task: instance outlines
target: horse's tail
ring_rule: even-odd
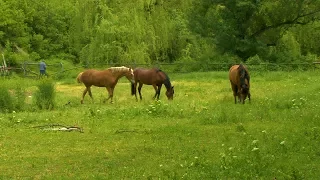
[[[131,83],[131,94],[134,95],[136,94],[136,90],[135,85],[134,83]]]
[[[80,72],[77,77],[76,79],[78,83],[82,83],[81,77],[83,73],[84,72]]]

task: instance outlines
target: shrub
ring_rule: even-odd
[[[24,87],[19,85],[18,83],[15,88],[14,99],[14,107],[16,111],[20,111],[24,110],[26,102],[25,104],[25,97],[26,99],[25,93],[25,89]]]
[[[40,109],[53,109],[55,105],[54,98],[55,100],[55,87],[54,83],[50,81],[43,80],[37,85],[38,89],[35,93],[34,98],[35,96],[35,105]]]
[[[0,112],[12,112],[13,110],[13,101],[8,89],[4,87],[0,87]]]

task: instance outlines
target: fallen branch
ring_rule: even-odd
[[[57,124],[50,124],[52,125],[47,125],[35,126],[32,128],[37,128],[47,131],[65,131],[69,132],[74,131],[79,131],[80,133],[84,133],[83,132],[82,128],[75,126],[68,126]]]
[[[131,132],[138,132],[138,130],[133,129],[135,130],[122,129],[120,129],[115,132],[116,134],[120,133]]]

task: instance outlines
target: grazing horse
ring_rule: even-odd
[[[119,79],[124,76],[132,83],[134,83],[134,79],[133,70],[129,68],[123,66],[121,67],[112,67],[105,70],[98,70],[90,69],[79,73],[77,77],[78,84],[82,82],[85,86],[86,88],[83,92],[81,102],[83,105],[83,101],[85,96],[88,91],[91,98],[92,99],[93,99],[91,91],[91,86],[103,87],[107,87],[106,88],[109,94],[109,97],[103,101],[105,102],[109,99],[111,99],[111,104],[113,101],[113,92],[116,85]]]
[[[237,95],[241,104],[241,101],[244,105],[246,97],[248,96],[249,102],[250,100],[251,95],[250,92],[250,77],[249,73],[247,69],[244,65],[240,64],[241,65],[234,65],[230,68],[229,73],[229,78],[233,92],[235,103],[237,103],[236,100]]]
[[[167,89],[166,94],[166,95],[169,101],[173,99],[174,91],[174,86],[171,85],[170,79],[165,72],[157,68],[147,69],[140,68],[136,68],[135,70],[134,68],[134,77],[135,83],[133,83],[131,88],[132,92],[132,95],[135,95],[137,101],[136,88],[138,83],[139,83],[138,90],[140,98],[141,101],[142,99],[141,91],[143,84],[144,84],[153,86],[155,90],[155,94],[153,98],[157,98],[158,101],[159,99],[160,93],[162,85],[163,83]]]

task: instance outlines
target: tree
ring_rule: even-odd
[[[207,38],[212,38],[222,53],[228,52],[236,54],[244,60],[256,54],[268,52],[267,51],[268,46],[275,46],[285,32],[299,25],[304,26],[320,19],[320,1],[316,0],[306,0],[292,1],[282,0],[276,1],[268,0],[264,1],[254,0],[232,0],[226,1],[216,0],[212,1],[207,0],[202,3],[198,1],[192,14],[196,17],[191,20],[202,28],[197,27],[193,29],[196,32]]]

